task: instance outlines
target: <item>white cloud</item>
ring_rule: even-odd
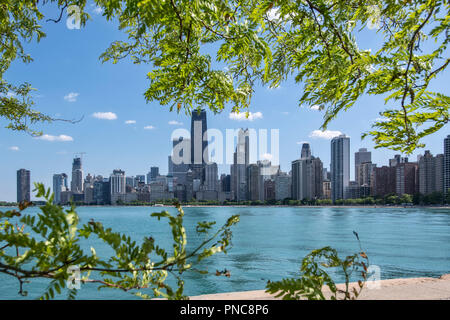
[[[312,110],[320,110],[320,106],[318,105],[313,105],[309,108]]]
[[[11,146],[10,148],[9,146],[9,150],[14,151],[19,151],[20,150],[19,147],[15,146]]]
[[[102,14],[103,10],[102,8],[97,6],[97,7],[94,8],[93,11],[95,14]]]
[[[229,119],[233,120],[242,121],[254,121],[254,120],[263,118],[263,116],[261,112],[254,112],[256,113],[248,112],[242,112],[238,113],[234,112],[229,114]],[[248,118],[247,116],[248,114]]]
[[[155,129],[155,127],[151,125],[147,125],[149,126],[145,126],[144,129],[147,130],[151,130]]]
[[[168,124],[171,125],[183,125],[183,123],[181,122],[175,121],[177,120],[171,120],[173,121],[169,121]]]
[[[98,119],[109,120],[115,120],[117,119],[117,115],[115,113],[111,112],[95,112],[92,116]]]
[[[125,124],[136,124],[136,121],[134,120],[127,120],[126,119]]]
[[[305,143],[310,143],[307,141],[298,141],[297,144],[299,145],[303,145]]]
[[[328,140],[333,138],[342,134],[342,132],[338,131],[327,130],[323,131],[319,130],[315,130],[310,133],[309,137],[313,138],[328,139]]]
[[[79,93],[72,92],[70,93],[65,96],[64,95],[64,100],[68,101],[69,102],[76,102],[77,100],[78,95],[79,97]]]
[[[53,142],[68,142],[73,141],[73,138],[71,136],[65,135],[59,135],[57,136],[45,134],[44,135],[37,137],[36,138],[36,139],[48,141]]]
[[[289,112],[282,112],[283,115],[289,115]]]

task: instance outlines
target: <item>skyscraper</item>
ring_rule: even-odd
[[[368,152],[366,148],[360,148],[358,152],[355,152],[355,160],[355,181],[361,185],[362,185],[360,177],[359,178],[360,172],[359,167],[362,163],[366,163],[371,162],[371,152]]]
[[[418,162],[419,176],[419,192],[425,195],[430,194],[434,192],[442,192],[443,190],[442,178],[443,172],[443,155],[438,155],[435,157],[431,154],[429,150],[426,150],[423,156],[421,156]]]
[[[210,163],[205,165],[205,176],[204,189],[208,191],[219,191],[218,176],[218,168],[217,163]]]
[[[306,158],[310,158],[311,156],[311,151],[309,143],[303,143],[301,151],[301,159]]]
[[[207,129],[207,118],[205,108],[200,110],[196,110],[192,112],[191,123],[191,163],[190,165],[194,175],[194,179],[200,179],[202,184],[205,178],[204,173],[205,164],[208,163],[208,152]]]
[[[345,188],[349,185],[350,175],[350,138],[344,135],[340,135],[340,136],[333,138],[331,142],[331,197],[333,202],[338,199],[344,199]]]
[[[444,140],[444,178],[443,185],[444,191],[447,195],[450,189],[450,135],[448,135]]]
[[[30,199],[30,171],[25,169],[21,169],[17,171],[17,202],[28,201],[29,203]]]
[[[147,184],[149,184],[151,183],[149,182],[156,181],[156,179],[159,175],[159,167],[152,167],[151,166],[150,171],[147,175]]]
[[[60,204],[61,202],[61,192],[69,191],[68,190],[68,176],[64,173],[60,173],[62,174],[54,174],[53,177],[53,183],[54,203],[56,204]]]
[[[111,189],[111,199],[113,199],[113,196],[116,195],[121,194],[125,194],[126,190],[126,186],[125,171],[123,171],[119,169],[115,170],[114,170],[110,177]]]
[[[321,198],[323,193],[323,165],[320,159],[310,155],[309,157],[296,160],[292,162],[292,198],[297,200]]]
[[[231,172],[231,191],[233,192],[235,200],[240,201],[247,200],[247,177],[246,179],[247,171],[247,167],[249,164],[249,129],[240,129],[238,133],[236,151],[234,152],[234,156],[233,163],[230,168]]]
[[[78,194],[83,193],[83,178],[82,161],[80,157],[77,157],[73,159],[72,169],[72,173],[71,190],[73,194]]]
[[[413,162],[406,162],[398,164],[395,168],[396,168],[396,191],[397,195],[401,195],[406,194],[412,195],[418,192],[418,168],[418,164]]]
[[[189,169],[189,165],[191,158],[190,153],[191,149],[191,145],[190,140],[183,137],[179,137],[178,139],[173,139],[173,145],[172,154],[169,160],[169,173],[175,178],[177,178],[177,184],[186,185],[186,176]]]

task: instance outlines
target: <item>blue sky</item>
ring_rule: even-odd
[[[13,83],[29,82],[36,90],[36,109],[60,118],[77,119],[84,116],[83,120],[75,125],[61,122],[38,126],[46,135],[47,140],[34,138],[27,134],[14,132],[3,129],[7,122],[0,120],[0,164],[2,175],[0,182],[0,200],[16,201],[16,170],[23,168],[30,169],[32,182],[43,182],[51,187],[53,173],[66,172],[70,177],[72,159],[75,153],[86,152],[83,165],[85,173],[107,176],[116,168],[121,168],[129,175],[146,174],[151,166],[160,166],[160,173],[167,174],[167,158],[171,151],[171,134],[174,129],[183,128],[190,129],[190,120],[186,115],[173,112],[155,102],[147,104],[143,95],[148,85],[146,75],[151,67],[144,65],[135,65],[125,60],[115,65],[109,63],[103,64],[97,59],[113,40],[124,39],[124,34],[117,30],[117,26],[107,21],[90,6],[89,10],[92,16],[86,27],[79,30],[68,30],[64,20],[58,24],[42,21],[47,36],[39,44],[31,43],[25,47],[35,60],[27,66],[16,60],[6,75],[6,79]],[[262,116],[252,121],[240,121],[229,118],[231,106],[218,115],[208,112],[208,127],[223,130],[237,128],[280,129],[280,162],[282,170],[289,171],[291,161],[299,157],[301,146],[298,142],[307,141],[311,144],[313,154],[321,158],[325,167],[329,168],[330,150],[330,140],[313,136],[312,132],[319,129],[323,116],[320,112],[297,106],[302,92],[301,86],[290,79],[277,89],[257,88],[252,101],[250,111]],[[385,165],[397,152],[385,149],[374,150],[371,139],[360,140],[361,133],[370,129],[370,124],[379,116],[378,112],[385,108],[383,98],[366,96],[361,98],[351,110],[342,113],[330,124],[328,129],[345,133],[351,137],[351,167],[353,168],[353,153],[363,146],[372,151],[372,160],[379,165]],[[450,133],[447,126],[436,134],[425,139],[426,147],[434,154],[443,153],[443,138]],[[450,73],[446,71],[433,86],[434,90],[449,94]],[[378,45],[375,30],[370,30],[359,44],[360,48],[374,48]],[[106,113],[112,120],[95,118],[94,113]],[[220,165],[219,173],[229,173],[229,166]],[[418,150],[409,158],[413,160],[424,150]],[[59,12],[47,11],[56,17]],[[126,120],[136,121],[127,125]]]

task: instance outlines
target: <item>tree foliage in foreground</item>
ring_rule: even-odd
[[[266,288],[268,293],[274,294],[277,298],[281,297],[284,300],[297,300],[301,299],[314,300],[356,300],[361,293],[368,277],[369,260],[366,254],[362,249],[360,244],[360,252],[346,257],[344,259],[340,258],[336,249],[329,247],[314,250],[310,253],[302,260],[301,269],[301,277],[297,278],[289,278],[274,282],[269,281]],[[345,280],[343,289],[338,287],[330,275],[332,273],[328,270],[334,270],[343,275]],[[360,275],[356,286],[350,286],[350,280],[353,274]],[[359,236],[355,231],[354,233],[359,243]]]
[[[166,211],[150,214],[159,220],[167,219],[172,235],[172,248],[168,249],[159,246],[154,238],[150,236],[144,238],[140,245],[128,236],[104,227],[101,222],[93,221],[80,225],[78,216],[74,207],[65,210],[61,207],[53,204],[53,195],[40,184],[36,184],[37,197],[44,197],[47,201],[38,215],[24,215],[20,213],[30,204],[21,204],[18,211],[0,212],[0,273],[16,278],[19,285],[19,294],[26,295],[25,284],[37,278],[44,278],[50,281],[42,298],[46,299],[53,298],[67,287],[67,281],[73,278],[72,267],[77,267],[81,274],[81,284],[98,284],[100,288],[113,288],[133,293],[143,298],[163,297],[169,299],[185,299],[183,292],[184,286],[183,275],[187,272],[199,272],[203,274],[208,272],[194,268],[200,261],[220,252],[226,253],[231,246],[232,228],[239,220],[239,215],[231,216],[223,226],[213,231],[214,222],[199,222],[196,229],[197,233],[204,238],[200,244],[191,251],[187,251],[187,237],[183,219],[184,213],[181,207],[177,205],[178,214],[174,216]],[[105,243],[114,253],[109,257],[98,256],[94,248],[88,252],[83,251],[81,242],[85,239],[97,239]],[[69,289],[67,298],[75,298],[76,289]],[[176,288],[172,288],[167,282],[169,278],[176,280]]]
[[[445,71],[449,64],[448,43],[449,39],[450,3],[444,0],[392,0],[388,1],[368,0],[265,0],[249,1],[227,0],[94,0],[108,20],[119,22],[120,29],[128,35],[128,41],[114,41],[101,57],[102,61],[116,62],[127,57],[135,63],[149,64],[149,86],[145,94],[146,101],[157,101],[173,110],[190,112],[196,108],[205,106],[218,113],[228,105],[235,111],[248,111],[255,86],[262,84],[273,89],[292,76],[302,87],[299,103],[324,112],[323,130],[342,112],[355,105],[362,95],[378,95],[385,98],[386,107],[377,106],[381,116],[363,136],[373,137],[377,147],[386,147],[408,153],[423,145],[421,139],[443,128],[449,122],[449,97],[443,92],[432,92],[429,85]],[[44,35],[41,24],[44,19],[42,7],[50,4],[62,10],[60,17],[53,17],[54,22],[60,21],[65,9],[70,5],[78,5],[81,11],[80,20],[83,26],[89,17],[85,9],[85,0],[51,0],[45,1],[7,0],[0,5],[0,70],[2,99],[0,105],[0,116],[11,120],[9,128],[29,131],[28,122],[52,120],[30,108],[32,101],[19,100],[8,94],[19,89],[7,83],[3,76],[12,61],[19,58],[26,63],[32,58],[24,52],[22,44],[35,38],[39,41]],[[374,37],[378,46],[372,50],[359,49],[358,43],[362,37]],[[25,92],[30,89],[25,85]]]

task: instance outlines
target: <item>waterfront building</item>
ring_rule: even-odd
[[[418,192],[418,164],[413,162],[405,162],[399,164],[395,167],[396,171],[396,194],[400,196],[400,195],[407,194],[412,195]]]
[[[275,199],[278,200],[282,200],[286,199],[291,198],[292,180],[292,179],[290,175],[286,173],[281,172],[275,176]]]
[[[444,192],[447,194],[450,190],[450,135],[448,135],[444,140],[444,163],[443,168],[444,166],[443,184]]]
[[[349,185],[350,177],[350,138],[344,135],[339,135],[341,136],[336,137],[331,140],[331,197],[333,202],[338,199],[344,199],[345,194],[345,188]]]
[[[321,160],[311,155],[309,151],[309,144],[303,144],[302,149],[302,157],[299,159],[292,162],[292,198],[297,200],[310,199],[317,199],[322,197],[323,189],[323,165]]]
[[[355,181],[361,185],[365,183],[361,183],[360,174],[361,173],[360,168],[359,168],[361,164],[366,163],[371,163],[371,152],[367,151],[367,149],[365,148],[360,148],[358,152],[355,152],[354,164],[355,166]]]
[[[331,181],[327,179],[325,180],[323,180],[323,186],[322,199],[331,199]]]
[[[93,203],[97,204],[98,205],[106,205],[111,204],[111,190],[110,179],[106,178],[102,178],[98,176],[93,185]]]
[[[249,129],[240,129],[238,132],[236,149],[233,156],[233,163],[230,168],[231,174],[231,190],[233,193],[236,201],[242,201],[247,200],[247,179],[246,175],[247,171],[247,167],[249,164]]]
[[[391,166],[383,166],[381,167],[375,167],[372,172],[371,183],[371,195],[383,197],[387,195],[396,193],[396,168]]]
[[[17,172],[17,202],[19,203],[25,201],[29,202],[31,201],[30,192],[31,187],[30,184],[30,171],[25,169],[19,169]]]
[[[376,167],[376,165],[371,162],[364,162],[362,163],[361,163],[357,166],[358,174],[356,175],[359,179],[355,181],[361,186],[365,186],[370,187],[371,185],[371,181],[373,172]]]
[[[60,173],[62,174],[54,174],[53,177],[53,187],[54,199],[53,203],[56,204],[61,204],[61,192],[70,190],[68,188],[68,176],[64,173]]]
[[[72,194],[79,194],[83,193],[84,188],[83,183],[83,178],[82,161],[81,157],[77,157],[73,159],[72,169],[72,173],[71,188]]]
[[[423,156],[421,156],[418,162],[419,178],[419,192],[424,195],[430,194],[434,192],[443,192],[443,175],[444,155],[438,155],[435,157],[431,154],[429,150],[426,150]]]
[[[117,203],[117,201],[121,200],[123,201],[124,196],[126,193],[126,181],[125,172],[119,169],[115,169],[117,170],[113,170],[113,172],[110,177],[111,202],[113,205]]]

